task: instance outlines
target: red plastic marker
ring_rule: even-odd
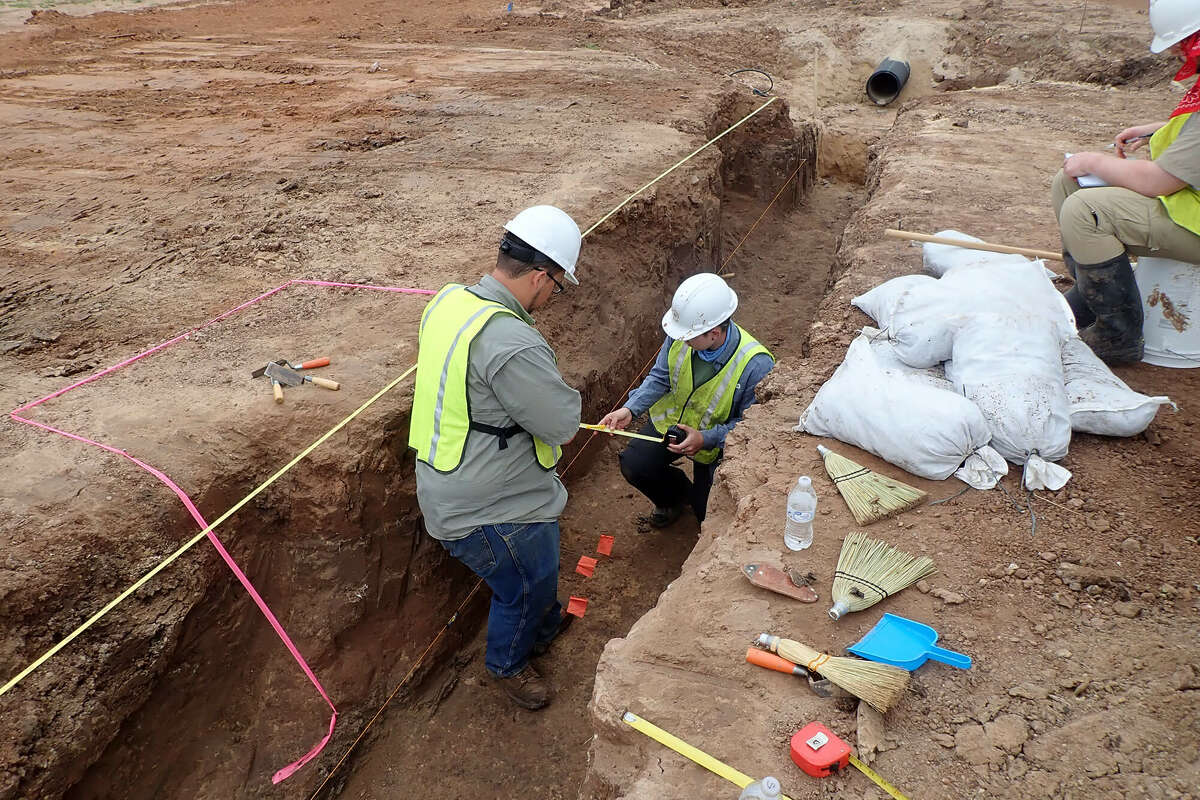
[[[600,535],[599,542],[596,548],[596,552],[602,555],[611,556],[614,543],[614,537],[610,535]]]
[[[597,559],[592,558],[585,556],[581,556],[575,570],[578,573],[586,577],[591,577],[598,563]]]
[[[566,609],[566,613],[577,617],[582,618],[585,614],[588,602],[586,598],[571,596]]]

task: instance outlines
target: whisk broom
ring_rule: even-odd
[[[848,535],[843,542],[831,590],[834,604],[828,613],[836,621],[850,611],[860,611],[905,588],[936,571],[932,559],[926,556],[916,557],[879,540],[870,539],[865,534],[856,532]]]
[[[827,473],[848,505],[858,524],[863,525],[889,517],[920,504],[927,496],[925,492],[867,469],[857,463],[818,444],[818,452],[822,455]]]
[[[898,667],[855,658],[832,656],[822,653],[796,641],[764,633],[755,641],[757,645],[826,678],[831,682],[864,701],[881,713],[885,713],[901,699],[908,686],[911,675],[908,671]]]

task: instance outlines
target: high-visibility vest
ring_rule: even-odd
[[[507,438],[524,432],[519,426],[504,428],[482,425],[471,420],[467,384],[469,356],[472,342],[495,316],[504,314],[522,319],[501,303],[480,298],[462,284],[448,284],[434,296],[423,312],[419,332],[419,347],[414,398],[410,423],[409,444],[417,453],[417,458],[442,473],[452,472],[460,466],[467,441],[472,430],[497,435],[499,449],[507,448]],[[561,448],[549,445],[533,437],[538,464],[545,470],[553,469],[561,456]]]
[[[1200,191],[1188,185],[1171,194],[1158,197],[1168,214],[1175,223],[1200,236]],[[1157,159],[1177,138],[1184,124],[1194,114],[1188,113],[1173,117],[1167,124],[1154,133],[1149,142],[1151,159]]]
[[[649,411],[650,419],[656,430],[664,434],[671,425],[682,424],[701,430],[726,422],[732,410],[733,399],[744,371],[752,358],[760,354],[770,355],[770,351],[734,322],[740,337],[738,350],[714,376],[698,386],[694,385],[692,366],[692,349],[681,340],[675,340],[667,352],[671,390],[652,405]],[[713,464],[721,454],[721,448],[710,448],[696,453],[692,459],[702,464]]]

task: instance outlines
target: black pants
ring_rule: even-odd
[[[699,521],[704,521],[709,496],[717,463],[707,465],[694,462],[694,481],[689,479],[682,469],[672,465],[674,461],[685,457],[668,450],[665,444],[634,439],[621,453],[619,458],[621,473],[630,484],[646,495],[656,507],[666,508],[689,503]],[[648,424],[639,431],[646,435],[661,436],[652,424]]]

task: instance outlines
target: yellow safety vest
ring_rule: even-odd
[[[500,303],[479,297],[460,284],[447,284],[426,306],[420,323],[418,360],[408,445],[416,451],[417,458],[442,473],[452,472],[460,466],[470,431],[483,431],[498,436],[500,449],[507,448],[507,438],[523,432],[519,425],[503,429],[480,425],[471,421],[467,382],[469,356],[472,342],[496,315],[506,314],[519,319],[518,315]],[[561,448],[549,445],[533,437],[538,464],[545,470],[553,469],[561,456]]]
[[[1171,219],[1177,224],[1193,233],[1200,235],[1200,191],[1190,186],[1186,186],[1172,194],[1158,197]],[[1193,114],[1189,113],[1175,116],[1164,126],[1154,133],[1149,142],[1151,159],[1157,159],[1177,138],[1183,126]]]
[[[692,366],[692,349],[681,340],[674,340],[668,352],[670,391],[651,406],[649,413],[651,422],[660,433],[665,433],[671,425],[682,424],[701,430],[726,422],[732,410],[733,398],[745,368],[756,354],[771,354],[763,345],[734,322],[740,337],[738,350],[714,376],[698,386],[694,385]],[[692,458],[702,464],[713,464],[721,454],[721,447],[698,451]]]

